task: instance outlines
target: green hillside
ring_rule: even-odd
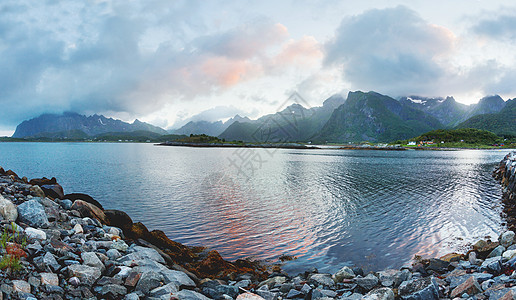
[[[507,101],[504,108],[498,113],[485,114],[474,116],[462,123],[457,126],[457,128],[473,128],[487,130],[492,132],[498,135],[508,137],[516,137],[516,99],[512,99]]]

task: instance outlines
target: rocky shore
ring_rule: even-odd
[[[243,299],[382,299],[386,300],[445,299],[461,298],[474,299],[516,299],[516,243],[514,231],[506,231],[495,240],[479,240],[466,254],[452,253],[439,258],[427,259],[415,257],[413,264],[397,270],[385,270],[366,274],[362,269],[350,266],[341,268],[336,274],[320,273],[314,269],[296,275],[283,273],[279,266],[264,265],[254,261],[242,260],[231,262],[224,260],[216,251],[198,247],[189,247],[168,239],[161,230],[150,231],[141,223],[134,223],[128,215],[121,211],[104,209],[101,204],[86,194],[66,194],[55,178],[32,179],[22,178],[12,171],[0,168],[0,299]],[[514,201],[515,185],[516,153],[506,157],[494,174],[502,182],[507,200]]]

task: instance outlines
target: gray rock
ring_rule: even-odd
[[[514,241],[515,233],[512,231],[507,231],[503,233],[500,238],[500,244],[505,247],[508,247],[514,243]]]
[[[115,249],[109,249],[106,253],[107,257],[111,260],[115,260],[121,257],[121,255],[119,251]]]
[[[13,280],[12,283],[14,292],[18,292],[29,293],[31,292],[31,287],[29,283],[23,280]]]
[[[43,262],[46,266],[50,267],[51,270],[55,272],[59,270],[61,267],[61,266],[57,261],[55,257],[52,253],[48,252],[43,256]]]
[[[332,278],[331,274],[312,274],[310,277],[310,282],[312,282],[317,285],[321,285],[325,286],[332,287],[336,284],[335,283]]]
[[[451,275],[446,278],[446,281],[450,283],[450,288],[453,289],[464,282],[470,277],[473,276],[477,281],[477,282],[481,283],[494,277],[492,276],[494,275],[487,273],[478,273],[464,274],[464,272],[463,271],[462,275],[454,276],[456,275]]]
[[[262,290],[261,291],[260,289],[255,292],[257,294],[266,300],[277,300],[278,298],[278,293]]]
[[[501,245],[500,245],[491,251],[487,258],[497,257],[498,256],[502,256],[503,252],[505,251],[505,247]]]
[[[67,199],[63,200],[61,200],[60,204],[62,208],[66,210],[70,210],[73,204],[73,202],[71,200]]]
[[[150,291],[150,296],[160,298],[158,297],[166,296],[170,297],[173,293],[175,293],[179,291],[178,287],[173,283],[170,283],[161,287],[158,287]]]
[[[73,264],[75,265],[72,265],[68,266],[69,276],[74,276],[80,279],[81,284],[91,285],[90,286],[94,284],[97,279],[100,278],[101,274],[101,270],[99,269],[100,268],[83,265]]]
[[[408,269],[404,269],[402,270],[397,272],[394,276],[394,287],[399,287],[400,284],[404,281],[410,280],[412,278],[412,274]]]
[[[216,291],[221,294],[225,294],[231,296],[232,298],[236,298],[238,295],[239,291],[238,287],[226,285],[219,285],[215,287],[215,289]]]
[[[379,280],[376,276],[372,274],[368,274],[366,277],[360,278],[355,278],[354,280],[357,285],[363,289],[367,291],[369,291],[373,289],[379,282]]]
[[[173,294],[172,296],[182,300],[210,300],[209,298],[201,294],[194,291],[188,290],[182,290],[178,292]]]
[[[164,282],[168,284],[168,283],[172,282],[177,285],[177,286],[182,288],[187,287],[194,287],[196,286],[194,281],[187,275],[183,272],[174,270],[166,269],[166,270],[159,272],[162,274],[164,278]]]
[[[29,239],[46,240],[47,237],[45,232],[41,230],[30,227],[28,227],[25,229],[25,233]]]
[[[496,257],[488,258],[482,263],[481,268],[482,271],[486,271],[492,274],[497,274],[501,272],[502,263],[502,259],[501,255]]]
[[[305,295],[301,292],[295,289],[291,289],[288,293],[286,297],[286,298],[290,299],[297,298],[303,298],[304,296]]]
[[[247,279],[243,280],[242,280],[234,284],[236,285],[233,285],[239,288],[241,287],[242,288],[246,288],[252,283],[251,280]]]
[[[378,273],[378,277],[382,286],[387,287],[393,286],[394,285],[395,277],[399,271],[390,269],[392,270],[387,270],[379,272]]]
[[[122,299],[127,300],[139,300],[140,298],[137,293],[133,292],[133,293],[128,294]]]
[[[44,285],[51,285],[58,286],[59,284],[59,279],[57,275],[58,274],[51,273],[47,273],[45,272],[40,274],[41,276],[41,284]]]
[[[152,271],[148,271],[148,272],[143,273],[138,282],[135,289],[136,291],[140,291],[144,293],[145,294],[161,285],[161,283],[164,279],[162,275],[156,272]]]
[[[421,278],[408,281],[404,281],[399,287],[398,292],[402,299],[407,300],[430,300],[439,298],[438,285],[434,277],[428,277],[424,278]]]
[[[13,222],[17,220],[18,216],[18,212],[16,207],[11,201],[6,199],[1,195],[0,196],[0,214],[3,219],[9,222]]]
[[[136,252],[133,253],[142,258],[147,258],[153,260],[162,264],[165,264],[165,261],[163,257],[155,250],[154,249],[140,246],[136,246],[132,249]]]
[[[395,296],[393,290],[389,288],[385,287],[377,289],[375,289],[366,294],[362,299],[363,300],[394,300]]]
[[[359,293],[354,293],[346,297],[341,298],[341,299],[348,300],[356,300],[363,299],[361,298],[365,295],[363,295]]]
[[[84,252],[82,253],[81,254],[81,259],[83,260],[83,264],[86,265],[99,268],[102,271],[100,272],[104,272],[105,268],[104,264],[101,261],[98,257],[95,252]]]
[[[127,288],[121,285],[112,284],[108,284],[101,287],[100,294],[103,296],[110,296],[110,298],[115,298],[115,299],[127,294]]]
[[[286,283],[282,284],[279,288],[280,292],[283,293],[288,293],[292,288],[293,290],[294,286],[292,283]]]
[[[24,223],[28,224],[30,226],[38,228],[46,228],[49,226],[48,219],[43,206],[36,200],[30,200],[21,204],[17,207],[18,215],[19,220]]]
[[[481,287],[483,291],[485,291],[491,287],[495,282],[494,280],[490,279],[488,280],[487,280],[483,282],[482,281]]]
[[[345,279],[352,279],[356,276],[355,275],[352,269],[346,266],[342,267],[336,274],[335,272],[335,281],[337,282],[341,282]]]

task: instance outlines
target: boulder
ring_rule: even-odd
[[[163,286],[159,287],[158,287],[150,291],[149,295],[156,298],[165,297],[169,298],[172,294],[179,291],[178,287],[173,283],[170,283]]]
[[[11,222],[13,222],[17,220],[18,216],[18,212],[16,207],[11,201],[6,199],[1,195],[0,196],[0,214],[4,220]]]
[[[76,200],[73,204],[71,208],[73,210],[77,210],[81,215],[81,217],[87,217],[98,220],[99,222],[103,224],[107,224],[107,218],[103,211],[99,208],[94,205],[89,203],[82,200]]]
[[[63,199],[64,197],[64,192],[62,186],[56,183],[54,184],[41,185],[40,187],[43,191],[47,197],[54,199]]]
[[[129,228],[132,226],[133,222],[129,215],[126,213],[122,211],[118,210],[104,210],[104,212],[108,221],[108,225],[120,228]]]
[[[434,277],[432,276],[430,277],[421,278],[408,281],[405,281],[399,286],[398,293],[401,298],[405,300],[428,300],[439,299],[439,292],[438,285]]]
[[[68,194],[64,195],[62,199],[68,199],[72,201],[73,202],[77,200],[81,200],[83,201],[94,205],[102,210],[104,210],[103,206],[96,200],[90,196],[86,194],[80,193],[70,193],[72,194]]]
[[[49,226],[48,219],[43,206],[36,200],[30,200],[20,204],[17,208],[19,221],[27,224],[30,226],[38,228],[45,228]]]
[[[23,280],[13,280],[12,282],[14,291],[16,292],[29,293],[31,292],[31,287],[29,283]]]
[[[183,272],[168,269],[160,272],[163,275],[165,283],[173,283],[179,287],[184,288],[193,288],[196,286],[194,281]]]

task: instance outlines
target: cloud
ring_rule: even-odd
[[[47,5],[44,1],[24,6],[23,1],[8,1],[0,3],[0,57],[0,104],[5,108],[0,111],[0,119],[3,125],[14,125],[27,118],[46,112],[76,111],[80,113],[102,113],[106,112],[137,117],[150,114],[179,101],[190,101],[200,97],[218,95],[244,82],[282,73],[298,63],[321,59],[317,43],[313,38],[291,39],[286,26],[261,17],[254,21],[220,28],[208,27],[206,18],[210,16],[204,10],[212,9],[203,1],[174,1],[154,0],[128,3],[124,1],[70,2]]]
[[[484,18],[474,25],[472,29],[476,33],[483,36],[495,39],[501,39],[499,38],[509,39],[513,40],[516,39],[516,14],[511,14],[505,13],[492,16],[489,18]]]
[[[442,58],[447,56],[453,48],[454,42],[454,36],[448,29],[428,23],[415,12],[405,6],[399,6],[394,8],[368,10],[361,14],[349,17],[345,17],[337,30],[334,38],[325,45],[326,55],[325,61],[326,65],[335,65],[342,68],[344,79],[350,83],[354,89],[375,90],[390,94],[417,93],[429,92],[437,86],[439,79],[446,75],[446,70],[440,62]]]

